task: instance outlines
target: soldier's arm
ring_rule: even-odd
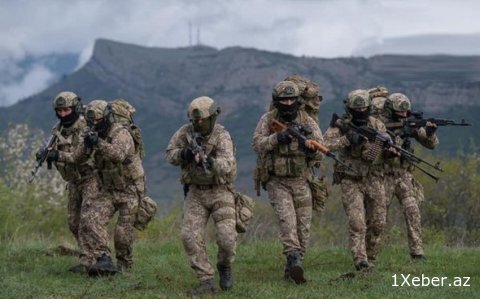
[[[73,164],[77,163],[82,160],[86,155],[87,157],[86,151],[87,153],[85,145],[83,141],[85,135],[82,130],[78,137],[80,141],[78,142],[78,146],[74,147],[71,152],[61,151],[59,151],[59,156],[58,161],[61,162],[69,163]]]
[[[331,151],[333,152],[338,151],[346,147],[350,146],[350,142],[349,141],[341,132],[339,128],[335,127],[329,127],[323,136],[324,141],[324,145]]]
[[[257,154],[263,154],[272,151],[278,144],[277,137],[277,133],[270,134],[270,130],[269,125],[267,118],[267,114],[264,114],[261,118],[256,127],[253,138],[252,146],[254,150]]]
[[[237,164],[235,163],[234,150],[233,143],[231,139],[230,134],[225,130],[218,138],[219,142],[216,148],[216,157],[209,157],[212,161],[212,171],[219,176],[222,176],[231,172],[233,167]]]
[[[114,162],[122,162],[126,159],[128,155],[134,152],[134,147],[135,147],[133,139],[127,129],[120,129],[112,138],[111,144],[103,139],[99,139],[96,150],[100,152],[105,158]]]
[[[184,161],[181,157],[181,153],[184,148],[188,145],[185,137],[183,133],[182,132],[182,128],[181,128],[173,135],[168,144],[166,151],[166,160],[170,163],[177,166],[182,164]]]
[[[437,147],[439,143],[439,139],[435,133],[430,136],[428,136],[424,127],[420,127],[422,128],[417,129],[417,133],[414,136],[417,141],[423,146],[429,149],[433,149]]]

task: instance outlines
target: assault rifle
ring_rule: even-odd
[[[58,139],[56,135],[52,134],[38,153],[37,160],[35,167],[31,172],[31,178],[30,176],[28,183],[32,183],[35,178],[37,173],[39,169],[47,158],[48,154],[52,149],[56,143]],[[52,163],[51,161],[47,161],[47,169],[52,169]]]
[[[416,168],[423,172],[436,181],[440,178],[436,176],[426,170],[417,164],[423,163],[434,169],[443,173],[443,169],[440,167],[439,162],[433,164],[415,155],[411,152],[394,143],[388,134],[380,132],[372,128],[365,126],[358,126],[350,122],[346,123],[347,128],[352,130],[362,136],[366,139],[379,145],[384,149],[394,148],[399,156],[403,158]],[[334,113],[332,117],[332,123],[339,127],[338,120],[342,120],[338,115]]]
[[[352,168],[351,165],[348,165],[336,157],[336,155],[331,152],[327,147],[320,143],[314,140],[308,138],[301,132],[303,128],[298,124],[294,124],[288,127],[284,124],[274,119],[272,123],[272,130],[275,132],[286,131],[290,135],[298,140],[302,144],[308,145],[321,152],[334,160],[338,163],[350,170],[356,173],[358,172]]]
[[[397,128],[399,127],[403,127],[402,137],[412,136],[412,131],[421,127],[425,127],[428,121],[429,122],[438,126],[472,126],[472,124],[467,122],[463,119],[459,122],[452,120],[448,119],[426,118],[423,117],[423,112],[412,112],[411,116],[397,123],[386,124],[387,129]]]
[[[210,174],[209,166],[210,167],[205,151],[204,147],[201,142],[203,138],[201,134],[196,132],[195,132],[192,137],[190,144],[194,156],[199,155],[200,163],[202,166],[206,174]]]

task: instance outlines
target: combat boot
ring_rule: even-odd
[[[86,268],[86,267],[81,264],[77,264],[79,265],[75,265],[69,268],[68,271],[75,273],[77,273],[82,274],[87,273]]]
[[[295,283],[300,284],[304,283],[307,281],[305,280],[303,267],[302,269],[301,264],[300,256],[298,252],[292,252],[288,254],[287,255],[287,260],[285,270],[285,278],[287,279],[291,278]]]
[[[205,280],[200,282],[200,283],[197,287],[192,289],[188,291],[188,295],[191,296],[197,296],[207,294],[213,294],[217,291],[216,290],[213,279],[208,279],[210,280]]]
[[[368,269],[370,266],[368,262],[364,260],[361,261],[355,265],[355,267],[357,271],[361,271],[365,269]]]
[[[90,276],[99,276],[112,275],[116,274],[117,271],[112,261],[111,257],[104,254],[103,255],[97,258],[97,262],[89,269],[88,274]]]
[[[426,261],[426,257],[424,255],[420,254],[416,255],[418,254],[411,254],[411,256],[412,260],[419,261]]]
[[[227,291],[231,289],[233,286],[233,276],[231,271],[231,267],[229,264],[228,266],[217,263],[217,268],[219,272],[220,280],[220,287],[223,291]]]

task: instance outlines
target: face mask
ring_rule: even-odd
[[[283,120],[287,122],[291,122],[295,120],[297,116],[299,107],[299,103],[297,99],[294,103],[290,105],[286,105],[281,103],[277,100],[274,102],[274,106],[278,109],[279,113],[279,117]]]
[[[103,119],[95,125],[94,126],[94,130],[99,133],[100,136],[102,134],[105,135],[109,127],[105,119]]]
[[[365,125],[367,124],[368,118],[370,115],[370,110],[368,109],[365,111],[358,111],[351,109],[349,109],[349,112],[352,116],[352,122],[356,125],[360,126]]]
[[[79,113],[78,115],[75,111],[71,111],[73,112],[63,117],[61,117],[56,113],[57,118],[59,119],[61,124],[65,127],[67,127],[72,126],[79,117]]]
[[[398,115],[394,110],[392,114],[392,119],[395,121],[399,121],[404,119],[408,117],[410,113],[408,111],[406,115],[407,116],[402,116]]]

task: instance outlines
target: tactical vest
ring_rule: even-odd
[[[205,185],[226,185],[233,184],[234,180],[235,180],[237,168],[235,158],[234,160],[234,164],[231,172],[223,176],[218,176],[212,170],[208,175],[205,171],[202,166],[195,163],[187,163],[182,166],[182,173],[181,180],[182,184]],[[216,124],[211,134],[204,139],[202,145],[204,145],[204,151],[206,156],[211,156],[212,158],[216,158],[217,145],[220,140],[219,139],[225,130],[223,126]],[[189,145],[191,143],[194,133],[192,124],[186,128],[186,138]],[[235,146],[233,146],[234,151],[233,154],[235,157]]]
[[[266,160],[268,170],[270,174],[281,177],[299,177],[303,176],[305,177],[310,173],[307,160],[307,156],[296,139],[293,139],[290,144],[279,144],[269,155],[269,159]],[[295,121],[301,125],[306,124],[307,122],[308,115],[304,110],[299,110],[298,115]],[[271,116],[268,120],[269,124],[274,119],[279,119],[277,110],[272,112]]]
[[[104,187],[108,190],[124,190],[127,186],[132,184],[137,180],[144,177],[144,172],[138,148],[135,146],[133,153],[128,153],[123,161],[119,162],[115,162],[107,159],[97,151],[95,153],[95,163]],[[120,130],[127,130],[130,134],[130,130],[126,127],[119,124],[113,124],[105,140],[106,142],[111,143],[113,139]]]
[[[58,137],[55,149],[61,151],[70,153],[83,144],[82,133],[86,126],[86,122],[82,115],[71,127],[63,127],[60,125],[56,125],[53,129],[52,134]],[[93,162],[90,158],[86,158],[76,163],[57,162],[54,164],[64,180],[68,182],[73,182],[85,178],[92,174],[94,167]]]
[[[403,124],[400,122],[394,122],[393,120],[389,119],[385,116],[381,116],[380,118],[385,124],[388,130],[390,135],[395,143],[396,144],[413,153],[413,148],[409,144],[405,144],[405,140],[400,137],[402,130]],[[387,172],[394,172],[397,170],[404,170],[413,171],[414,167],[413,165],[400,157],[395,157],[387,160],[384,166]]]
[[[356,173],[339,164],[335,164],[335,172],[352,177],[364,177],[370,174],[374,174],[378,175],[383,174],[383,148],[381,144],[372,144],[367,150],[364,145],[351,145],[343,149],[339,154],[339,159],[344,161],[347,165],[351,165],[352,168],[356,170]],[[381,121],[369,116],[369,118],[367,126],[377,130],[379,129],[378,123]]]

